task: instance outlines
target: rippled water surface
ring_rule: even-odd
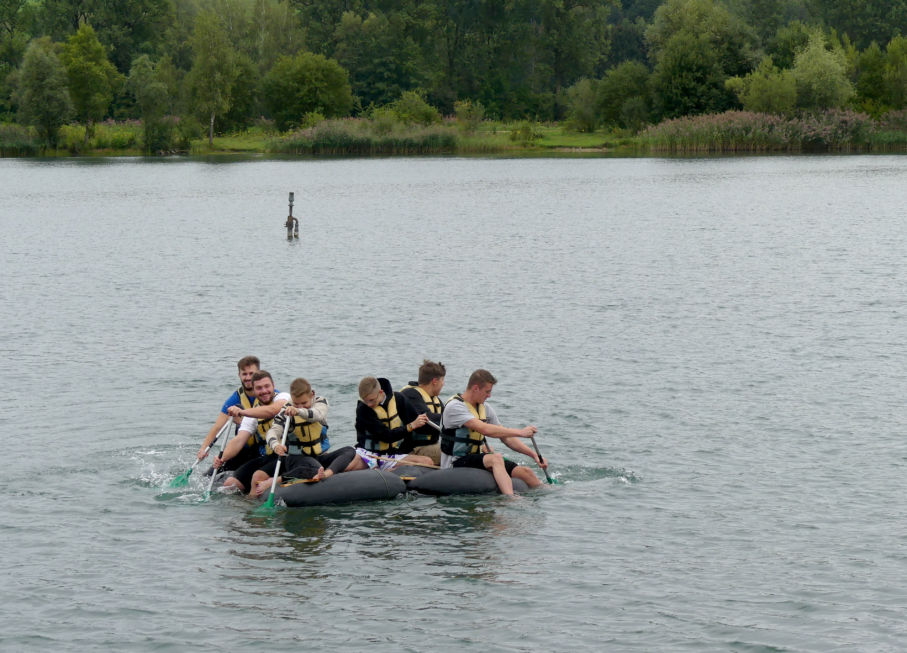
[[[907,158],[882,156],[659,160],[579,159],[489,160],[452,158],[307,161],[0,160],[0,348],[10,395],[2,410],[7,443],[1,485],[0,649],[14,651],[266,651],[323,650],[898,651],[907,639],[907,533],[905,525],[905,288],[907,284]],[[198,474],[184,491],[168,489],[169,481],[187,468],[224,399],[236,385],[235,360],[256,353],[282,389],[301,374],[332,402],[331,442],[351,445],[356,386],[363,374],[387,375],[398,387],[413,377],[423,356],[445,362],[449,392],[461,390],[471,369],[486,366],[500,379],[491,400],[506,425],[538,424],[538,442],[560,484],[522,497],[403,497],[393,501],[255,515],[246,499],[218,494],[206,503]],[[295,191],[303,237],[288,243],[283,228],[287,191]]]

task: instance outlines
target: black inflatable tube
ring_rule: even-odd
[[[499,491],[492,473],[486,470],[464,467],[441,470],[425,470],[429,473],[420,474],[406,484],[408,489],[431,495],[440,496],[463,494],[475,494],[494,493]],[[514,492],[522,493],[528,491],[528,487],[521,479],[512,479]]]
[[[278,487],[275,492],[275,498],[289,507],[300,507],[344,503],[368,500],[391,499],[405,492],[407,487],[400,477],[390,472],[374,469],[340,473],[317,483],[298,483]]]

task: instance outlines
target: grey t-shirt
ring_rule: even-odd
[[[453,400],[446,405],[443,412],[442,423],[444,429],[454,429],[462,427],[468,421],[476,417],[469,409],[465,402]],[[497,425],[502,425],[491,405],[485,404],[486,418],[486,423]],[[441,468],[449,468],[459,456],[452,456],[442,452],[441,459]]]

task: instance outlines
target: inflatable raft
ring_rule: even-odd
[[[391,499],[406,492],[406,485],[399,475],[390,472],[375,469],[340,473],[320,482],[299,482],[282,485],[275,490],[275,499],[290,507],[299,507],[334,504],[370,500]]]
[[[428,469],[423,467],[403,466],[391,471],[406,479],[406,489],[430,495],[441,496],[464,494],[482,494],[499,492],[497,485],[491,472],[480,469],[463,467],[451,469],[437,470]],[[521,479],[512,479],[514,491],[518,493],[526,492],[529,488]]]

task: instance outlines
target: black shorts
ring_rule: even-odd
[[[302,454],[288,454],[284,476],[288,478],[297,478],[308,479],[314,477],[320,466],[330,470],[335,474],[343,472],[356,455],[353,447],[345,446],[317,456],[309,456]]]
[[[244,446],[235,457],[226,462],[222,468],[223,471],[232,471],[236,470],[243,465],[251,460],[256,459],[261,455],[257,447]]]
[[[278,458],[274,453],[269,455],[260,456],[245,463],[238,468],[235,473],[235,477],[242,485],[246,494],[250,491],[251,480],[254,473],[260,469],[268,472],[269,476],[273,475],[274,467]]]
[[[484,458],[487,454],[478,453],[476,454],[470,454],[457,458],[452,464],[452,468],[463,467],[470,467],[480,469],[487,469],[483,462]],[[504,462],[507,473],[511,476],[513,471],[518,465],[518,464],[505,459]]]

